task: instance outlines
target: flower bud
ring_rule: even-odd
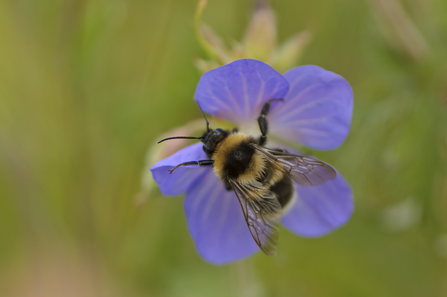
[[[278,71],[282,73],[296,66],[299,59],[302,53],[309,42],[311,38],[311,34],[307,30],[293,36],[278,48],[274,53],[271,65]]]
[[[255,10],[251,21],[245,33],[243,40],[243,44],[249,57],[263,61],[270,64],[272,56],[276,47],[276,20],[273,11],[267,1],[258,1],[257,6]]]
[[[201,0],[197,7],[195,20],[195,24],[197,37],[204,50],[208,53],[210,60],[197,59],[195,62],[196,66],[202,74],[210,70],[230,63],[233,61],[247,58],[260,60],[272,66],[279,72],[283,72],[296,66],[299,58],[310,40],[311,35],[307,30],[293,36],[280,46],[277,45],[276,26],[276,21],[274,13],[267,0],[258,1],[257,5],[252,18],[244,35],[243,42],[239,42],[235,40],[230,40],[230,47],[209,27],[200,23],[202,13],[206,5],[206,0]]]

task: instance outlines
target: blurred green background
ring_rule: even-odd
[[[336,167],[350,183],[354,192],[356,210],[350,222],[333,233],[317,239],[300,238],[283,229],[276,257],[271,258],[259,253],[247,260],[223,266],[213,266],[200,258],[188,233],[181,198],[165,198],[156,190],[146,197],[139,195],[147,150],[164,133],[201,116],[192,98],[200,73],[194,66],[194,59],[207,57],[194,35],[194,14],[197,0],[148,1],[143,0],[0,0],[0,296],[330,296],[447,296],[447,17],[447,0],[364,0],[271,1],[278,23],[278,38],[280,43],[296,32],[307,30],[313,36],[298,64],[315,64],[342,75],[350,82],[355,94],[355,104],[351,132],[346,142],[336,151],[313,153]],[[254,10],[254,1],[210,0],[201,19],[226,40],[240,40]]]

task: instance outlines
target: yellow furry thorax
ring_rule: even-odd
[[[212,157],[214,161],[214,172],[220,179],[224,180],[224,168],[227,156],[235,147],[245,141],[251,142],[252,138],[249,134],[241,132],[237,132],[229,135],[218,145]],[[240,174],[237,179],[240,184],[252,184],[264,174],[267,169],[267,166],[271,166],[262,154],[255,152],[252,157],[247,169],[246,169],[244,173]],[[274,170],[274,173],[271,178],[271,183],[273,184],[282,177],[283,173],[279,170]]]

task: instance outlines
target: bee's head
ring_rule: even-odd
[[[229,135],[229,131],[224,130],[219,128],[214,130],[208,127],[208,129],[203,135],[201,139],[203,143],[203,151],[208,155],[212,155],[214,152],[218,144],[225,138]]]
[[[209,123],[203,111],[199,105],[202,114],[206,122],[206,126],[207,130],[203,134],[201,137],[181,136],[169,137],[161,140],[158,143],[168,140],[175,139],[200,139],[203,143],[203,150],[209,157],[213,154],[218,144],[225,138],[230,134],[230,132],[219,128],[214,130],[209,127]]]

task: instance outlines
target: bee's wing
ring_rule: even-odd
[[[254,144],[254,148],[266,158],[271,163],[280,165],[298,185],[305,187],[316,186],[323,184],[330,180],[334,180],[336,177],[336,171],[330,166],[320,160],[292,154],[272,149],[265,148],[258,145]]]
[[[267,189],[260,183],[247,185],[243,185],[234,180],[229,180],[230,183],[240,203],[248,227],[254,240],[263,252],[270,256],[276,255],[276,247],[278,239],[278,234],[279,230],[278,226],[278,221],[281,214],[281,207],[276,195]]]

